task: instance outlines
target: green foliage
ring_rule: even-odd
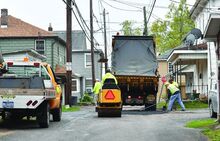
[[[216,124],[214,119],[203,119],[199,120],[194,120],[186,123],[186,127],[193,128],[202,128],[207,127],[207,126]]]
[[[220,130],[219,126],[220,126],[216,121],[215,123],[215,119],[203,119],[201,120],[194,120],[186,123],[186,127],[193,128],[203,128],[203,129],[202,133],[207,136],[208,136],[209,140],[214,141],[220,141]]]
[[[91,102],[92,104],[93,100],[93,99],[89,94],[85,93],[84,95],[80,100],[80,102]]]
[[[166,14],[165,20],[158,20],[153,23],[151,27],[151,33],[156,36],[157,51],[161,52],[165,52],[166,50],[171,49],[180,45],[184,36],[192,29],[195,27],[194,21],[190,18],[190,13],[188,7],[186,3],[186,0],[181,0],[178,6],[177,6],[173,3],[172,2],[169,6],[170,11]]]
[[[74,106],[67,108],[64,106],[62,106],[62,112],[73,112],[81,110],[80,109],[80,107],[78,106]]]
[[[122,29],[123,33],[125,36],[136,35],[141,35],[142,33],[142,32],[141,28],[137,27],[138,28],[134,28],[134,23],[136,22],[132,21],[126,20],[124,22],[119,25],[122,25]]]

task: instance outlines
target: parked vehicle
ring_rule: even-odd
[[[209,61],[210,59],[209,65],[210,63],[209,68],[210,66],[209,70],[210,70],[209,76],[210,75],[209,79],[210,79],[208,96],[209,112],[211,118],[217,118],[218,103],[219,87],[219,82],[218,78],[220,75],[217,73],[220,73],[219,70],[220,72],[218,65],[217,58],[215,50],[215,47],[210,47],[209,50]]]
[[[7,71],[0,76],[0,114],[4,120],[8,115],[10,118],[21,119],[26,116],[28,117],[32,116],[36,116],[40,127],[45,128],[49,127],[50,119],[50,113],[53,117],[53,121],[61,121],[62,107],[61,109],[62,99],[61,88],[50,65],[46,63],[29,61],[27,57],[22,61],[10,61],[6,62],[6,69]]]
[[[112,44],[113,48],[112,51],[112,71],[116,77],[118,81],[118,85],[121,91],[123,103],[123,105],[145,105],[145,109],[155,111],[156,109],[156,101],[157,97],[158,85],[159,78],[157,72],[158,64],[156,56],[155,45],[154,40],[152,36],[113,36],[113,40]]]

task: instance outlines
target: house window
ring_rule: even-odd
[[[85,54],[85,67],[87,68],[91,67],[92,64],[91,59],[91,54]]]
[[[35,43],[35,49],[38,53],[43,54],[44,54],[45,48],[45,40],[36,40]]]
[[[75,92],[79,92],[79,88],[78,87],[79,83],[77,79],[72,79],[72,91]]]
[[[170,61],[169,63],[168,61],[168,72],[170,73],[171,72],[172,74],[173,70],[173,66]]]
[[[85,83],[86,91],[87,93],[91,93],[92,92],[93,82],[92,84],[92,79],[86,79]]]

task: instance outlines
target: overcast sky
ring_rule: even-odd
[[[52,23],[53,30],[66,30],[66,8],[65,3],[61,0],[0,0],[0,8],[7,8],[9,15],[11,15],[29,23],[39,27],[43,29],[47,30],[49,23]],[[121,29],[120,23],[121,23],[125,20],[132,20],[137,22],[135,26],[139,26],[143,27],[143,16],[142,7],[146,6],[147,11],[149,11],[154,0],[93,0],[94,15],[98,18],[94,18],[94,31],[99,30],[99,31],[94,34],[100,44],[103,44],[102,35],[103,37],[102,31],[98,29],[101,27],[102,15],[102,11],[104,7],[108,13],[106,17],[107,25],[108,40],[110,43],[111,36]],[[167,8],[171,1],[169,0],[157,0],[154,8],[153,13],[150,19],[150,23],[156,19],[159,18],[163,19],[165,15],[168,11],[168,8]],[[90,0],[75,0],[75,1],[79,8],[83,17],[89,25],[89,4]],[[80,30],[79,26],[73,15],[73,25],[72,30]],[[188,4],[193,4],[196,0],[188,0]]]

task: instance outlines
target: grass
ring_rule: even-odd
[[[204,102],[200,101],[185,101],[183,102],[186,108],[186,109],[190,110],[189,109],[193,110],[193,109],[208,108],[208,104]],[[165,101],[161,101],[157,106],[158,109],[159,107],[159,109],[163,107],[165,105]],[[178,103],[179,102],[175,102],[174,107],[176,104],[177,108],[177,109],[181,109],[181,108]],[[166,106],[168,107],[168,102]]]
[[[220,125],[214,121],[216,120],[214,119],[203,119],[201,120],[194,120],[186,123],[186,127],[193,128],[200,128],[204,129],[202,131],[202,133],[205,135],[212,141],[220,141]]]
[[[80,109],[80,107],[78,106],[74,106],[67,108],[64,106],[62,106],[62,112],[73,112],[81,110]]]

